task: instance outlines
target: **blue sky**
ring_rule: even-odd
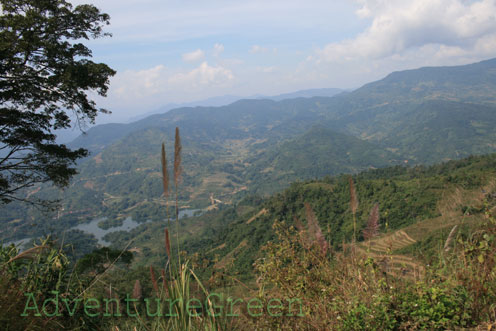
[[[256,94],[272,95],[301,89],[331,87],[352,88],[383,77],[392,71],[427,66],[463,64],[496,57],[496,0],[326,0],[278,0],[252,1],[190,0],[177,1],[161,0],[72,0],[73,4],[92,3],[111,16],[111,23],[106,30],[114,36],[87,43],[93,51],[95,61],[104,62],[119,72],[112,80],[109,95],[104,99],[96,98],[98,104],[113,111],[112,120],[117,121],[150,111],[168,103],[189,102],[222,95],[250,96]]]

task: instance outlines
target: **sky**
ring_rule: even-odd
[[[94,97],[98,105],[112,111],[113,115],[103,115],[99,122],[120,121],[149,112],[169,103],[190,102],[223,95],[249,96],[258,94],[273,95],[311,88],[356,88],[366,83],[380,79],[394,71],[429,66],[465,64],[496,57],[496,0],[252,0],[248,1],[232,0],[70,0],[72,4],[90,3],[111,16],[110,24],[105,30],[113,36],[85,42],[93,50],[93,61],[105,63],[117,71],[110,84],[107,98]]]

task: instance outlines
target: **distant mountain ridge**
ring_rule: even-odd
[[[308,98],[319,96],[324,97],[331,97],[340,93],[346,92],[347,90],[336,88],[321,88],[317,89],[309,89],[286,93],[273,96],[255,95],[246,97],[231,95],[217,96],[197,101],[182,103],[170,103],[155,110],[142,115],[136,116],[129,118],[128,123],[131,123],[145,118],[152,115],[164,113],[170,110],[178,108],[193,107],[218,107],[227,105],[243,99],[264,99],[276,101],[280,101],[286,99],[297,98],[301,97]]]
[[[318,96],[329,97],[343,93],[348,91],[337,88],[321,88],[319,89],[312,89],[304,90],[273,96],[264,96],[258,95],[249,98],[230,95],[215,97],[193,102],[180,104],[169,104],[149,113],[134,117],[127,123],[110,123],[98,125],[91,128],[85,133],[69,142],[68,145],[74,148],[84,147],[92,151],[100,151],[106,146],[132,132],[137,128],[143,128],[142,122],[149,123],[148,117],[163,114],[171,110],[184,108],[205,107],[222,107],[241,100],[266,100],[281,101],[286,99],[299,98],[309,98]]]
[[[173,150],[174,128],[180,127],[183,144],[184,160],[183,188],[179,203],[190,206],[203,207],[209,204],[211,195],[227,204],[254,192],[264,195],[279,191],[295,181],[343,173],[355,173],[366,169],[398,164],[427,164],[479,154],[496,152],[496,59],[469,65],[437,68],[423,68],[394,73],[351,92],[328,97],[295,98],[278,101],[262,99],[240,100],[221,107],[190,107],[174,109],[164,114],[156,114],[130,124],[108,124],[90,129],[85,139],[78,138],[70,145],[90,148],[92,155],[80,163],[80,173],[64,193],[64,210],[88,210],[113,219],[129,213],[138,218],[154,217],[160,206],[156,199],[161,194],[159,154],[161,143],[165,141],[168,151]],[[6,221],[27,218],[26,210],[11,208],[2,216]],[[43,189],[38,194],[45,197],[60,198],[58,191]]]

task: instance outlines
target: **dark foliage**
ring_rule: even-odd
[[[73,8],[71,4],[58,0],[1,0],[2,16],[0,16],[0,201],[5,204],[15,200],[26,200],[26,193],[21,190],[42,182],[52,182],[58,186],[65,186],[76,171],[73,165],[77,159],[87,155],[87,151],[83,149],[72,150],[63,144],[56,144],[54,130],[69,127],[75,122],[80,126],[88,121],[92,123],[99,112],[107,112],[97,108],[95,102],[88,98],[88,91],[94,91],[105,97],[108,88],[109,78],[116,72],[104,64],[90,61],[92,52],[78,40],[107,36],[102,30],[102,26],[109,23],[109,15],[101,13],[93,5],[81,5]]]

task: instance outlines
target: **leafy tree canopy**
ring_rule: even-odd
[[[65,145],[56,143],[54,130],[70,127],[75,124],[93,123],[98,113],[107,113],[106,109],[99,109],[89,97],[89,92],[97,93],[102,96],[106,96],[110,78],[116,72],[105,64],[91,62],[92,52],[81,41],[108,36],[101,28],[109,23],[109,16],[92,5],[81,5],[74,7],[64,0],[0,0],[1,7],[0,26],[0,203],[4,204],[16,200],[28,201],[22,189],[39,183],[52,182],[62,188],[76,172],[74,165],[77,159],[87,155],[87,151],[83,149],[71,150]]]

